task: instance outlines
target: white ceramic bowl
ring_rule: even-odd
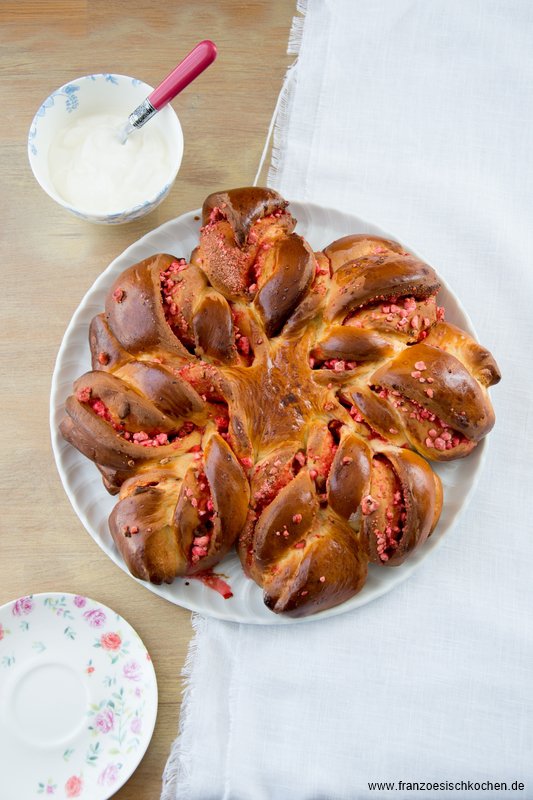
[[[28,156],[34,176],[47,194],[61,206],[76,216],[91,222],[105,224],[119,224],[136,219],[152,211],[167,195],[177,175],[183,155],[183,136],[179,119],[169,104],[146,124],[157,128],[165,140],[170,156],[170,168],[155,193],[144,198],[142,202],[130,207],[118,208],[112,213],[89,213],[68,203],[58,192],[51,179],[48,162],[49,148],[56,134],[77,117],[93,114],[117,114],[123,116],[125,123],[130,113],[150,94],[153,88],[138,79],[116,74],[94,74],[73,80],[56,90],[46,99],[37,112],[31,125],[28,138]]]

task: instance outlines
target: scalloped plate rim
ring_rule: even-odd
[[[384,581],[365,592],[367,585],[354,597],[337,606],[306,617],[295,618],[276,615],[263,606],[264,615],[253,616],[244,608],[235,609],[236,596],[217,605],[213,590],[203,587],[199,602],[193,598],[170,596],[169,591],[178,584],[180,579],[169,585],[157,586],[140,580],[132,576],[124,562],[114,547],[101,540],[80,505],[63,466],[63,452],[70,447],[59,435],[57,419],[64,409],[64,398],[59,397],[60,375],[64,358],[72,346],[71,338],[79,331],[80,321],[85,315],[94,295],[103,289],[107,290],[116,276],[127,267],[130,254],[144,247],[152,240],[163,236],[177,227],[193,223],[193,227],[200,227],[201,209],[195,209],[163,223],[131,244],[116,257],[95,280],[80,302],[65,331],[54,366],[50,395],[50,429],[53,454],[62,484],[75,513],[93,539],[109,558],[138,584],[160,597],[189,610],[226,621],[263,625],[296,624],[321,620],[359,608],[391,591],[406,580],[440,544],[458,522],[468,506],[475,491],[487,456],[488,436],[481,441],[467,460],[459,460],[445,464],[429,463],[438,473],[446,475],[446,468],[461,468],[464,473],[463,484],[468,486],[462,497],[460,505],[453,513],[448,505],[445,509],[450,517],[445,525],[438,524],[436,531],[419,552],[399,568],[384,568],[370,566],[369,574],[390,573],[394,569],[395,577]],[[327,215],[329,225],[350,224],[363,229],[372,229],[375,234],[400,242],[416,256],[424,260],[422,255],[399,237],[389,233],[379,226],[353,214],[313,203],[290,200],[289,208],[297,219],[299,209],[309,215],[313,226],[313,216]],[[441,285],[441,292],[447,293],[455,306],[455,315],[460,317],[460,326],[477,339],[476,332],[468,314],[455,293],[436,268]],[[244,585],[253,584],[250,590],[261,593],[261,589],[243,574]],[[95,465],[80,454],[76,453],[86,466],[96,469]],[[309,219],[297,221],[296,232],[309,223]],[[218,566],[217,571],[222,572],[227,559],[236,555],[226,557]],[[351,233],[349,228],[343,233],[339,232],[338,237]],[[130,262],[131,266],[141,259],[136,257]],[[102,484],[102,494],[108,495]],[[88,338],[88,325],[84,331]],[[152,249],[152,253],[162,250]]]

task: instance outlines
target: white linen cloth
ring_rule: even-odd
[[[533,228],[533,4],[526,0],[311,0],[291,33],[291,48],[300,48],[297,63],[289,72],[276,122],[276,147],[268,183],[289,199],[306,200],[352,212],[379,225],[424,254],[460,296],[484,344],[495,354],[504,376],[492,393],[497,418],[485,467],[469,509],[441,545],[406,582],[377,601],[337,618],[293,626],[253,627],[194,616],[196,632],[186,669],[188,680],[179,736],[167,767],[163,799],[200,800],[361,800],[365,798],[533,798],[533,530],[531,508],[533,421]],[[415,791],[368,788],[371,781],[465,782],[464,786]],[[526,788],[511,791],[516,780]]]

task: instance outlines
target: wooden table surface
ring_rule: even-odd
[[[2,119],[0,142],[0,214],[2,231],[0,241],[3,293],[0,386],[5,434],[1,466],[2,512],[0,518],[0,604],[25,594],[52,591],[74,592],[95,598],[123,615],[139,633],[152,655],[159,686],[159,713],[153,740],[137,771],[116,795],[117,800],[159,799],[162,771],[177,729],[182,688],[180,674],[191,635],[190,613],[161,599],[137,584],[109,560],[81,525],[67,499],[52,457],[48,417],[50,385],[55,358],[66,326],[82,297],[109,262],[140,237],[164,222],[201,205],[205,196],[215,190],[250,184],[254,178],[283,76],[291,58],[285,54],[295,3],[285,0],[190,2],[103,0],[0,0]],[[181,171],[167,200],[146,218],[121,226],[96,226],[76,219],[54,203],[35,182],[27,158],[27,134],[35,111],[52,90],[76,77],[97,72],[117,72],[135,76],[154,86],[199,40],[206,38],[216,41],[219,55],[214,65],[173,102],[184,129],[185,149]]]

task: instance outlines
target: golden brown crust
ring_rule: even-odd
[[[191,575],[208,569],[220,561],[233,545],[245,522],[249,496],[249,486],[241,466],[224,440],[217,434],[213,434],[206,445],[203,457],[196,459],[197,453],[186,455],[176,469],[153,469],[124,483],[121,492],[121,498],[110,518],[110,529],[114,540],[132,573],[137,577],[156,583],[171,582],[178,576]]]
[[[368,564],[398,566],[424,543],[438,522],[442,505],[441,481],[423,459],[448,460],[466,456],[492,427],[494,416],[487,389],[501,377],[493,357],[466,333],[445,322],[435,299],[440,284],[434,270],[393,241],[365,234],[345,236],[316,254],[294,229],[295,222],[278,193],[255,187],[215,193],[204,202],[201,236],[190,262],[161,253],[123,271],[108,292],[105,313],[94,318],[89,331],[93,370],[76,381],[60,428],[64,437],[98,465],[108,491],[121,493],[109,523],[117,548],[135,577],[160,584],[214,567],[235,543],[244,571],[263,588],[265,604],[276,613],[301,616],[329,608],[355,595],[365,583]]]
[[[399,245],[377,238],[365,240],[364,249],[360,240],[353,242],[353,248],[348,247],[346,242],[340,247],[337,241],[324,250],[325,255],[333,253],[335,268],[332,267],[333,274],[325,316],[328,321],[333,321],[346,315],[351,311],[373,302],[389,300],[411,295],[417,298],[424,298],[437,292],[440,285],[435,272],[430,266],[410,254],[399,251]],[[376,242],[373,249],[365,247],[371,242]],[[347,237],[353,241],[355,237]],[[348,259],[341,264],[344,258]]]
[[[302,299],[310,285],[314,274],[314,255],[308,244],[298,234],[291,234],[275,243],[269,252],[264,267],[262,284],[255,299],[255,303],[263,320],[267,336],[272,337],[278,334],[285,323]],[[268,280],[263,278],[268,274]]]
[[[364,440],[352,433],[347,433],[341,440],[333,461],[327,480],[328,501],[331,508],[340,516],[347,520],[357,513],[363,499],[370,491],[370,480],[372,464],[372,450]]]
[[[426,344],[443,349],[467,364],[471,373],[481,384],[487,388],[498,383],[502,377],[497,364],[492,354],[461,329],[449,323],[442,322],[431,329],[426,340]]]
[[[370,494],[372,502],[369,506],[372,510],[366,515],[363,528],[367,543],[370,561],[383,566],[397,566],[403,563],[408,556],[425,542],[440,515],[442,500],[440,480],[421,457],[407,450],[390,448],[382,451],[374,456]]]
[[[301,616],[342,602],[360,590],[366,575],[366,562],[371,561],[380,566],[397,566],[426,540],[440,514],[442,499],[439,480],[424,460],[416,454],[399,448],[373,449],[367,442],[342,426],[339,444],[327,436],[327,426],[309,439],[300,470],[294,475],[294,462],[298,463],[297,454],[281,459],[277,483],[262,490],[258,475],[252,485],[252,507],[244,533],[239,542],[239,552],[245,571],[265,590],[265,601],[272,610]],[[264,480],[270,473],[271,460],[261,474]]]
[[[231,364],[237,360],[237,351],[235,343],[234,328],[230,308],[225,298],[216,292],[208,291],[204,295],[193,317],[193,324],[194,338],[197,345],[197,352],[200,357],[208,356],[222,363]]]
[[[110,331],[124,349],[133,355],[150,353],[156,356],[160,353],[171,354],[187,360],[190,356],[177,337],[173,335],[165,318],[161,300],[160,281],[160,273],[168,269],[176,259],[169,254],[160,254],[136,264],[123,272],[114,282],[107,296],[105,307],[106,321]]]
[[[205,451],[205,472],[210,489],[214,508],[214,532],[212,540],[217,546],[216,557],[209,565],[202,561],[201,568],[204,569],[217,563],[235,541],[242,529],[246,519],[250,494],[249,484],[247,480],[243,469],[232,450],[221,436],[215,434],[210,440]]]
[[[112,333],[106,320],[105,314],[101,313],[93,318],[90,325],[89,332],[89,340],[91,352],[91,366],[93,370],[100,370],[111,371],[117,368],[131,360],[132,356],[122,347],[120,343]]]
[[[293,550],[278,572],[271,572],[264,577],[264,593],[265,605],[276,613],[283,613],[292,617],[300,617],[328,609],[348,600],[360,591],[365,582],[367,574],[367,559],[347,523],[335,517],[325,516],[320,521],[318,538],[312,538],[304,550]]]
[[[318,342],[312,353],[313,358],[324,361],[331,359],[338,359],[348,361],[364,362],[371,361],[393,355],[394,350],[390,342],[377,332],[364,330],[360,328],[338,325],[329,327],[328,332],[324,339]]]
[[[260,187],[244,187],[222,192],[215,192],[208,196],[204,202],[202,210],[202,223],[207,226],[214,211],[229,222],[234,232],[235,239],[238,245],[242,247],[248,237],[253,223],[263,217],[269,216],[278,211],[285,211],[288,204],[278,193],[273,190]]]
[[[89,458],[100,466],[132,475],[146,463],[172,457],[194,445],[198,440],[194,430],[184,429],[185,420],[177,416],[170,416],[164,413],[145,395],[141,394],[120,378],[110,373],[95,371],[81,376],[74,384],[75,394],[67,398],[65,408],[67,415],[61,424],[62,435]],[[148,439],[148,432],[163,435],[160,441],[175,439],[171,443],[148,447],[142,444],[143,438]],[[204,405],[199,397],[203,409],[198,412],[198,422],[205,417]],[[165,397],[161,392],[160,403]],[[127,439],[123,433],[129,434]]]
[[[254,296],[256,290],[250,288],[261,284],[262,261],[270,248],[292,232],[296,221],[285,210],[288,203],[274,191],[257,187],[246,187],[225,192],[214,193],[205,200],[202,213],[203,225],[198,248],[194,251],[193,263],[201,267],[213,286],[225,296],[232,299]]]
[[[132,574],[136,577],[156,584],[170,583],[180,574],[185,574],[187,563],[184,551],[180,548],[173,516],[176,494],[178,490],[178,483],[174,478],[156,479],[148,472],[145,477],[138,479],[128,487],[129,491],[116,505],[109,520],[111,534],[116,545]]]
[[[432,340],[431,335],[424,341],[404,350],[369,377],[369,384],[373,387],[387,390],[385,402],[400,409],[400,422],[409,441],[419,452],[429,458],[437,460],[447,460],[467,455],[472,449],[494,426],[494,414],[486,388],[475,376],[469,357],[472,341],[468,335],[461,332],[464,346],[463,361],[445,350],[448,343],[445,331],[439,338],[439,348],[426,343]],[[437,449],[428,439],[438,439],[439,431],[459,440],[454,447],[447,449]],[[437,430],[437,437],[428,436],[429,430]],[[461,352],[456,348],[457,356]]]
[[[389,252],[401,254],[403,250],[402,246],[398,243],[378,236],[370,236],[366,234],[351,234],[336,240],[323,249],[323,253],[330,263],[332,273],[334,273],[340,268],[349,262],[352,262],[358,259],[381,254]]]
[[[188,382],[184,380],[176,370],[170,369],[162,364],[135,360],[129,362],[117,370],[116,374],[148,399],[159,409],[166,414],[175,417],[182,418],[195,413],[201,413],[205,406],[204,401]]]

